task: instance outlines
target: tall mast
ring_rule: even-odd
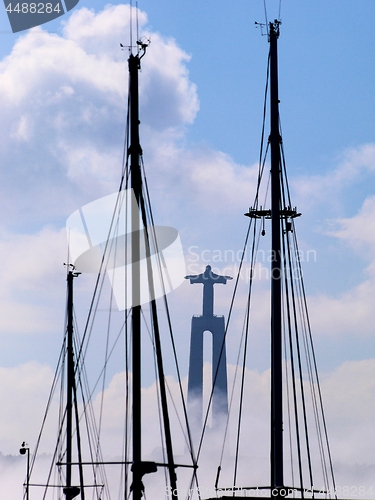
[[[73,283],[74,277],[77,277],[79,273],[69,270],[67,277],[67,361],[67,395],[66,418],[67,425],[66,430],[66,485],[63,490],[64,493],[67,500],[71,500],[79,494],[81,490],[77,487],[72,485],[72,434],[73,412],[73,396],[75,392],[75,381],[74,353],[73,346]]]
[[[132,439],[133,449],[133,464],[132,468],[133,480],[132,486],[133,490],[133,500],[140,500],[142,496],[141,445],[141,327],[140,272],[140,223],[139,210],[142,186],[140,162],[139,121],[138,71],[140,67],[140,56],[131,54],[128,61],[130,78],[129,90],[130,94],[130,160],[131,186],[137,203],[131,214],[132,250],[132,344],[132,383],[133,427]]]
[[[144,243],[146,251],[147,269],[154,337],[158,371],[161,406],[163,419],[168,463],[166,465],[169,471],[170,484],[172,491],[177,492],[175,466],[173,456],[172,443],[161,349],[160,336],[154,289],[152,266],[150,260],[151,252],[146,220],[146,213],[142,190],[142,181],[140,159],[142,152],[139,136],[139,109],[138,72],[140,68],[140,61],[144,54],[148,44],[137,41],[140,51],[135,57],[132,53],[128,61],[129,65],[130,81],[129,91],[130,95],[130,161],[131,185],[137,204],[131,204],[132,258],[132,357],[133,383],[132,387],[133,397],[133,447],[132,482],[133,500],[140,500],[143,495],[143,488],[142,477],[146,474],[156,472],[157,467],[155,462],[142,462],[141,421],[141,304],[142,299],[140,289],[141,274],[140,263],[140,252],[141,238],[145,237]],[[173,495],[177,500],[177,493]],[[142,214],[142,223],[139,215]]]
[[[232,495],[220,497],[225,500],[235,497],[239,500],[246,499],[249,495],[237,496],[237,491],[246,490],[271,489],[269,499],[281,499],[291,494],[304,500],[306,491],[309,497],[323,493],[328,497],[332,496],[330,491],[335,491],[335,482],[314,350],[311,334],[298,247],[295,235],[290,235],[294,230],[294,219],[301,215],[296,208],[292,208],[285,170],[279,114],[278,73],[278,44],[280,21],[276,20],[269,24],[268,39],[270,45],[268,67],[270,95],[270,132],[268,144],[271,151],[271,209],[258,208],[260,185],[264,170],[265,160],[263,153],[264,138],[262,130],[261,157],[259,163],[259,176],[254,206],[245,215],[254,219],[271,219],[271,414],[270,485],[265,487],[238,487],[237,478],[239,458],[239,431],[238,433],[233,486],[224,490],[232,490]],[[309,421],[307,400],[311,404],[316,426],[317,447],[320,457],[321,468],[319,481],[324,481],[323,489],[316,488],[313,471],[316,467],[312,460],[309,432]],[[283,398],[288,399],[288,416],[293,415],[287,422],[289,439],[286,448],[292,459],[290,466],[286,472],[288,487],[284,482],[283,437]],[[254,242],[251,253],[251,263],[250,286],[252,281],[257,251],[256,239],[260,234],[265,235],[264,227],[258,232],[254,221]],[[288,363],[290,367],[283,377],[283,343],[285,337],[285,353],[289,356]],[[305,388],[305,372],[310,385],[311,399],[307,399]],[[224,491],[218,484],[221,466],[220,462],[215,484],[216,492]],[[283,378],[291,390],[283,395]],[[239,411],[239,425],[243,408],[242,397]],[[303,346],[305,351],[305,359],[303,364],[302,354]],[[249,316],[250,299],[248,300],[247,318]],[[244,350],[244,370],[246,357]],[[241,390],[244,385],[241,379]]]
[[[283,487],[283,425],[282,402],[282,351],[281,306],[281,271],[282,267],[281,256],[281,227],[280,212],[281,208],[280,193],[280,149],[281,137],[279,129],[278,65],[277,43],[279,35],[279,21],[275,20],[269,27],[270,59],[270,119],[271,129],[270,136],[271,158],[271,224],[272,228],[271,239],[272,252],[271,275],[271,488]]]

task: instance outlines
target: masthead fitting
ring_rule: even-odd
[[[269,40],[270,40],[272,36],[276,36],[276,38],[278,38],[280,33],[280,29],[281,21],[276,19],[274,21],[269,23]]]

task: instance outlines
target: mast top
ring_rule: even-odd
[[[150,45],[151,41],[149,38],[143,37],[135,42],[138,50],[137,55],[137,56],[139,60],[142,59],[146,52],[147,47]]]
[[[272,36],[276,36],[276,38],[278,38],[280,34],[280,29],[281,21],[276,19],[274,21],[269,23],[269,41]]]

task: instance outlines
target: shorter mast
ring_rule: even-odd
[[[271,129],[270,136],[271,158],[271,252],[272,257],[271,270],[271,484],[272,490],[282,488],[284,483],[283,472],[283,412],[282,381],[282,347],[281,288],[282,272],[281,249],[281,216],[280,176],[281,172],[280,151],[281,137],[279,129],[278,65],[277,41],[279,36],[279,20],[269,24],[270,62],[270,115]]]
[[[82,475],[82,470],[80,467],[80,476],[81,488],[72,485],[72,445],[73,411],[73,400],[76,406],[75,374],[74,353],[73,342],[73,281],[80,273],[69,270],[67,277],[67,288],[68,292],[67,301],[67,394],[66,417],[66,485],[63,490],[65,496],[67,500],[71,500],[81,493],[81,498],[84,499],[84,493]],[[79,434],[77,431],[77,438],[79,441]],[[76,424],[78,429],[78,420]],[[80,445],[78,441],[78,449]]]
[[[139,158],[140,154],[139,129],[138,73],[140,66],[140,56],[131,54],[128,61],[130,82],[129,81],[130,129],[130,161],[131,185],[136,201],[136,207],[132,207],[131,220],[131,248],[132,270],[132,309],[131,313],[132,321],[132,394],[133,426],[132,439],[133,453],[132,480],[133,500],[140,500],[143,494],[141,455],[141,327],[140,272],[140,232],[139,207],[142,189],[141,171]]]

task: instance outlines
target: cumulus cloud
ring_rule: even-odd
[[[319,334],[328,335],[353,335],[357,340],[364,336],[373,336],[374,332],[372,325],[373,307],[373,299],[375,291],[375,280],[369,279],[352,289],[337,296],[322,294],[309,297],[309,307],[313,321],[314,331]]]
[[[375,198],[371,196],[366,198],[360,210],[352,217],[348,218],[330,219],[327,223],[326,234],[344,243],[347,249],[358,254],[367,265],[363,270],[363,278],[359,284],[336,295],[321,294],[310,298],[309,302],[311,312],[314,317],[314,324],[319,332],[327,334],[351,334],[357,337],[373,335],[372,321],[373,299],[375,292],[375,261],[374,257],[375,231]],[[352,155],[356,158],[364,156],[368,161],[367,168],[372,168],[371,159],[367,158],[373,153],[373,148],[365,147],[361,155]]]
[[[371,403],[375,395],[375,359],[360,361],[345,362],[332,373],[322,376],[321,385],[333,461],[338,470],[337,486],[344,487],[349,476],[354,485],[371,487],[373,479],[371,472],[375,465],[372,450],[373,424],[375,408]],[[35,363],[29,363],[12,369],[1,369],[2,379],[8,382],[0,392],[0,399],[5,402],[9,397],[11,387],[18,386],[15,404],[9,407],[1,416],[2,440],[7,443],[7,452],[14,455],[24,437],[18,434],[22,428],[27,435],[32,452],[52,377],[51,368]],[[239,482],[250,484],[268,483],[269,467],[269,428],[270,375],[269,370],[262,372],[246,368],[246,376],[241,453],[241,467],[239,473]],[[101,434],[105,458],[121,456],[124,409],[125,374],[121,372],[114,375],[103,392],[104,410]],[[156,386],[152,384],[142,390],[143,404],[143,448],[145,457],[155,460],[161,460],[161,443],[156,402]],[[209,429],[203,446],[199,471],[200,485],[209,491],[214,482],[222,445],[222,429],[217,430]],[[179,418],[183,420],[182,409],[179,403],[179,388],[173,377],[167,377],[168,392],[173,398],[176,406],[170,404],[172,430],[174,447],[179,463],[188,463],[187,448],[175,410],[179,411]],[[229,486],[232,473],[237,421],[235,413],[238,407],[238,383],[240,374],[237,374],[237,382],[232,410],[234,414],[230,421],[228,440],[224,453],[224,465],[220,484]],[[46,443],[53,447],[54,427],[49,422]],[[229,388],[233,384],[237,367],[228,365]],[[94,400],[94,409],[99,413],[102,395],[99,391]],[[51,407],[49,419],[58,414],[57,403]],[[205,386],[209,378],[210,364],[205,364]],[[153,484],[153,477],[146,477],[146,484]],[[312,425],[310,439],[313,444],[314,434]],[[242,464],[252,465],[250,469],[244,470]],[[187,383],[185,378],[183,385],[185,392]],[[341,474],[345,468],[347,475]],[[178,469],[183,478],[183,473]]]
[[[0,333],[24,333],[31,334],[55,331],[54,322],[61,326],[61,315],[56,308],[56,302],[64,300],[65,293],[63,264],[66,260],[66,236],[64,230],[57,231],[47,227],[35,234],[15,234],[2,232],[0,243],[0,258],[2,262],[2,285],[0,293]],[[60,311],[64,307],[62,301]]]
[[[126,45],[129,38],[128,5],[109,6],[99,13],[87,9],[76,9],[66,23],[61,36],[36,28],[19,38],[12,51],[0,64],[0,104],[2,109],[0,151],[0,207],[3,217],[0,247],[2,289],[0,295],[0,330],[8,332],[36,333],[49,331],[59,318],[59,327],[65,292],[60,283],[62,264],[66,259],[65,219],[81,205],[117,190],[121,168],[127,98],[127,52],[120,50],[119,43]],[[175,224],[193,245],[204,235],[211,246],[226,233],[223,221],[240,217],[252,202],[257,178],[257,166],[237,165],[228,154],[200,145],[191,148],[185,144],[185,130],[194,120],[199,108],[197,88],[190,80],[188,69],[189,56],[176,42],[148,29],[146,13],[139,11],[138,18],[142,33],[151,39],[140,77],[141,103],[141,132],[147,170],[151,183],[151,194],[163,222]],[[323,381],[334,438],[332,445],[353,469],[363,455],[371,466],[368,411],[351,413],[340,385],[350,388],[356,407],[363,409],[372,394],[373,362],[345,364]],[[47,396],[45,382],[51,378],[50,369],[36,364],[2,370],[7,387],[2,397],[8,408],[3,414],[2,428],[8,430],[1,440],[0,450],[9,454],[24,438],[19,431],[29,424],[28,441],[34,438],[42,404]],[[371,333],[373,320],[371,298],[375,293],[375,284],[370,276],[355,288],[335,297],[324,295],[313,297],[310,302],[315,325],[320,332]],[[308,176],[293,183],[298,203],[322,204],[329,199],[331,204],[341,204],[340,192],[358,180],[374,173],[375,145],[368,144],[346,152],[338,167],[323,176]],[[373,248],[374,240],[372,232],[375,201],[369,197],[359,214],[351,219],[341,219],[333,235],[367,252]],[[257,443],[266,424],[262,412],[267,406],[268,372],[251,371],[247,405],[258,412],[254,421],[254,431],[245,436],[248,441]],[[110,405],[109,418],[103,429],[109,444],[116,441],[122,420],[124,374],[118,372],[104,391]],[[178,323],[187,340],[191,314],[200,312],[198,308],[189,311],[186,304],[199,294],[194,287],[186,287],[183,295],[180,288],[176,295],[181,301],[176,310],[186,322]],[[269,299],[263,288],[256,304],[255,326],[261,331],[268,317]],[[154,426],[156,415],[148,407],[145,415],[146,441],[150,454],[158,447]],[[217,295],[217,310],[225,314],[231,289]],[[147,406],[154,401],[155,387],[144,388]],[[259,455],[264,458],[265,442],[259,443]],[[197,272],[202,272],[206,263],[201,258]],[[175,381],[169,380],[171,391],[177,392]],[[240,331],[243,319],[238,317],[236,327]],[[185,446],[182,439],[177,443],[181,450]],[[246,297],[244,292],[240,300],[245,305]],[[27,404],[30,414],[21,410]],[[230,249],[238,244],[230,242]]]
[[[341,472],[340,464],[345,464],[356,485],[372,486],[372,478],[370,466],[375,466],[372,450],[372,445],[374,432],[372,424],[375,417],[375,408],[372,402],[375,396],[375,359],[345,362],[333,372],[323,375],[321,382],[321,386],[333,461]],[[248,483],[258,483],[261,476],[268,483],[269,436],[270,370],[262,372],[246,368],[246,378],[244,402],[243,429],[241,447],[241,457],[253,466],[250,479],[248,469],[243,479]],[[158,433],[155,426],[157,421],[156,396],[155,385],[143,389],[144,405],[143,417],[145,454],[152,457],[158,450]],[[221,452],[222,434],[208,430],[207,444],[203,446],[200,468],[201,484],[208,488],[215,478],[218,461]],[[232,470],[230,463],[233,459],[237,422],[235,414],[238,407],[239,395],[238,373],[232,408],[234,413],[230,423],[227,447],[224,453],[227,468],[221,482],[230,479],[228,469]],[[124,374],[117,374],[112,380],[105,392],[105,396],[113,409],[120,408],[123,404]],[[172,408],[172,432],[175,438],[177,455],[183,454],[183,442],[179,425]],[[116,410],[112,412],[108,431],[112,432],[117,429],[117,436],[123,426],[122,413]],[[174,378],[168,377],[168,386],[180,412],[178,404],[178,387]],[[204,395],[209,393],[207,385],[211,368],[210,364],[205,364],[204,374],[205,378]],[[229,364],[228,370],[229,388],[234,382],[236,367]],[[341,487],[346,485],[345,476],[339,475],[337,484]],[[310,435],[312,445],[314,441],[314,426],[311,424]],[[186,391],[186,379],[183,385]],[[314,459],[318,463],[318,455]]]
[[[0,392],[0,403],[2,408],[0,437],[2,453],[16,455],[22,442],[26,441],[31,447],[35,446],[52,383],[53,373],[51,367],[35,362],[30,362],[23,365],[7,368],[0,368],[1,375],[3,382]],[[46,430],[51,443],[55,436],[56,425]],[[57,412],[56,404],[51,411]]]
[[[352,247],[363,254],[367,258],[372,258],[375,244],[375,196],[369,196],[364,202],[359,212],[354,216],[350,218],[340,219],[332,221],[333,228],[329,232],[330,235],[345,241]]]
[[[1,202],[3,233],[0,248],[3,258],[4,287],[2,307],[8,311],[2,320],[3,329],[10,331],[48,331],[54,318],[52,299],[57,270],[52,271],[51,266],[59,266],[66,258],[66,244],[61,230],[67,217],[80,206],[98,197],[115,191],[119,183],[127,100],[127,50],[120,51],[119,43],[126,45],[129,35],[129,5],[109,6],[99,13],[87,9],[76,9],[65,24],[61,36],[49,33],[38,27],[20,37],[10,53],[0,64],[0,102],[2,109],[0,153],[1,157]],[[153,199],[165,221],[194,232],[198,227],[194,220],[203,209],[207,221],[216,212],[228,213],[246,207],[256,179],[256,168],[236,165],[228,155],[202,147],[188,149],[183,143],[185,127],[193,122],[199,107],[196,86],[189,80],[188,65],[190,58],[175,42],[147,29],[147,15],[139,10],[138,17],[141,32],[152,40],[142,63],[140,78],[142,132],[145,143],[146,170],[150,171]],[[47,300],[43,302],[44,290],[50,290]],[[38,291],[39,302],[31,293]]]
[[[336,210],[342,208],[343,202],[342,196],[344,190],[350,189],[354,185],[374,174],[375,170],[375,144],[370,143],[361,145],[355,148],[347,149],[336,161],[337,166],[323,174],[317,175],[308,175],[293,180],[292,184],[296,194],[296,200],[299,205],[303,204],[307,208],[319,205],[327,212],[328,207],[332,208]]]
[[[19,38],[10,54],[0,63],[0,85],[3,114],[1,124],[2,140],[0,146],[2,165],[12,165],[2,169],[3,203],[11,221],[20,216],[20,211],[32,206],[34,218],[38,212],[43,222],[69,213],[81,195],[87,200],[116,191],[120,177],[127,101],[127,51],[121,51],[118,43],[129,40],[129,5],[109,6],[97,14],[85,8],[76,10],[65,24],[62,36],[47,33],[41,28],[36,28]],[[198,101],[195,87],[189,80],[186,64],[190,58],[177,46],[176,41],[163,39],[160,35],[147,33],[153,40],[142,66],[141,94],[148,97],[141,100],[142,122],[158,130],[179,128],[192,121],[198,109]],[[146,14],[139,12],[140,28],[147,23]]]
[[[375,290],[375,261],[373,257],[375,201],[373,195],[366,197],[367,187],[372,185],[375,171],[375,145],[370,143],[348,149],[336,160],[336,167],[320,175],[305,176],[292,182],[299,207],[307,211],[310,220],[314,212],[313,229],[316,235],[313,239],[309,234],[310,241],[314,240],[320,256],[325,254],[331,255],[328,269],[332,270],[342,264],[341,278],[336,288],[336,293],[316,293],[308,298],[309,307],[315,334],[353,336],[353,339],[373,335],[372,320],[373,297]],[[344,274],[348,271],[343,263],[348,263],[356,269],[355,280],[345,280]],[[353,188],[365,194],[362,206],[357,206],[357,198],[352,196]],[[328,282],[326,273],[322,278],[322,283]],[[343,217],[347,212],[355,215]],[[346,253],[345,261],[343,257]]]
[[[210,224],[212,229],[218,231],[223,227],[222,219],[218,219],[212,216],[219,213],[229,219],[242,221],[243,214],[253,202],[257,177],[257,166],[250,167],[236,164],[227,154],[219,151],[213,151],[203,146],[187,150],[169,142],[164,149],[165,142],[161,142],[154,151],[150,170],[153,188],[158,193],[164,191],[169,193],[170,203],[167,207],[174,210],[179,216],[180,224],[198,226],[194,221],[198,217],[209,218],[210,222],[204,224]],[[152,165],[156,165],[157,171],[152,170]],[[162,173],[162,177],[158,177],[156,173]],[[189,214],[188,218],[183,214]]]
[[[358,361],[346,361],[331,374],[324,377],[323,384],[326,407],[333,452],[338,462],[356,464],[374,464],[373,450],[370,444],[374,438],[374,430],[372,425],[375,415],[375,408],[373,403],[375,396],[375,358]]]
[[[99,14],[87,9],[77,9],[65,24],[62,36],[45,32],[42,28],[35,28],[19,38],[10,53],[0,64],[0,101],[2,108],[0,154],[2,167],[0,171],[2,226],[0,252],[3,259],[2,296],[2,328],[8,331],[45,331],[52,326],[54,317],[51,300],[60,294],[55,293],[57,270],[66,259],[67,245],[63,229],[66,218],[75,210],[87,202],[116,190],[120,179],[127,101],[127,51],[121,51],[119,43],[126,45],[129,38],[129,5],[106,6]],[[181,135],[178,131],[193,120],[198,109],[196,86],[190,82],[187,67],[189,56],[171,39],[165,39],[159,34],[146,33],[153,39],[142,67],[141,94],[147,96],[142,102],[142,120],[147,128],[161,134]],[[147,26],[147,15],[138,11],[138,20],[141,30]]]

